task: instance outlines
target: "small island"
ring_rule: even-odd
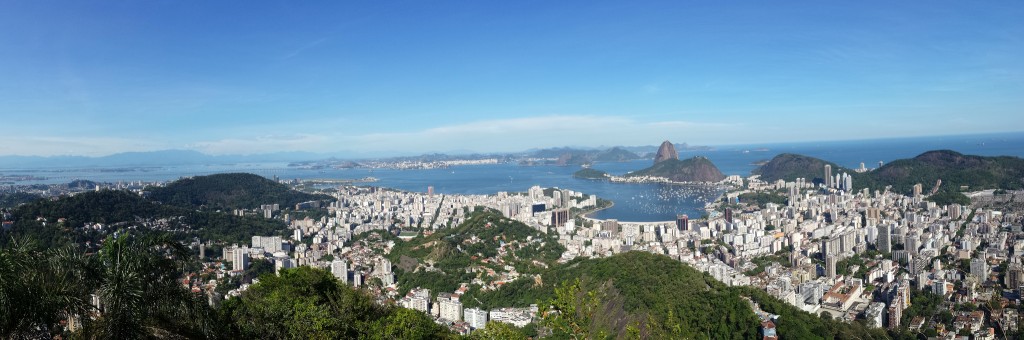
[[[571,175],[575,178],[583,179],[600,180],[605,180],[610,178],[610,175],[606,172],[590,168],[584,168],[577,171]]]

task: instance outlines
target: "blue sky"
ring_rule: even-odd
[[[3,1],[0,12],[0,155],[103,155],[131,150],[192,149],[212,154],[247,154],[284,151],[379,154],[466,151],[514,151],[551,146],[652,145],[664,140],[707,145],[1024,131],[1024,6],[1019,1],[791,2],[408,1],[240,2],[180,1],[42,1]]]

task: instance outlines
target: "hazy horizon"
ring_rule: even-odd
[[[413,157],[422,155],[439,154],[455,156],[526,153],[539,150],[565,148],[599,150],[617,147],[628,148],[650,148],[651,152],[655,151],[660,143],[667,140],[675,145],[680,152],[686,151],[679,146],[685,143],[688,147],[708,147],[714,149],[745,148],[775,147],[784,146],[816,144],[869,142],[949,138],[954,139],[970,137],[985,138],[997,138],[1001,136],[1024,136],[1024,131],[1008,131],[977,134],[916,136],[885,138],[821,140],[789,142],[740,143],[734,144],[698,144],[668,139],[660,140],[646,144],[630,145],[555,145],[506,151],[472,150],[439,150],[423,152],[410,152],[406,153],[392,152],[375,153],[343,152],[316,152],[304,150],[241,154],[213,154],[191,149],[164,149],[140,151],[131,151],[100,155],[75,155],[71,154],[53,155],[0,155],[0,157],[52,158],[71,157],[100,158],[129,154],[141,154],[165,152],[196,152],[203,155],[215,157],[252,157],[295,154],[302,156],[309,156],[350,160],[401,157]],[[282,157],[297,160],[302,157]]]

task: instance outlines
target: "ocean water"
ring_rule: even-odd
[[[0,175],[31,175],[44,179],[18,182],[16,184],[46,184],[68,182],[75,179],[84,179],[102,182],[137,181],[164,181],[190,176],[230,172],[249,172],[268,177],[277,176],[283,179],[355,179],[371,176],[380,180],[369,185],[424,192],[432,185],[437,193],[456,194],[492,194],[499,191],[522,192],[535,185],[575,190],[612,200],[616,205],[593,215],[598,218],[613,218],[625,221],[671,221],[678,214],[687,214],[693,217],[702,216],[705,203],[716,198],[721,192],[686,186],[659,184],[629,184],[577,179],[570,177],[580,167],[538,166],[521,166],[509,164],[461,166],[444,169],[412,170],[368,169],[343,169],[311,170],[290,168],[284,163],[254,163],[190,166],[148,167],[108,169],[103,168],[35,169],[0,169]],[[990,156],[1004,155],[1024,157],[1024,133],[825,142],[720,146],[709,150],[680,152],[681,159],[699,155],[709,158],[726,175],[747,175],[756,167],[755,163],[785,152],[803,154],[828,160],[849,168],[857,168],[862,161],[869,168],[877,167],[879,161],[886,162],[903,158],[910,158],[929,150],[948,149],[963,153]],[[621,174],[650,166],[650,159],[616,163],[597,163],[592,167],[614,174]]]

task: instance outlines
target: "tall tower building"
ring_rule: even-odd
[[[827,188],[831,188],[833,185],[832,180],[833,182],[832,173],[832,169],[831,165],[827,164],[824,167],[824,179],[825,183],[824,183]]]
[[[877,228],[878,228],[878,237],[876,243],[876,247],[880,252],[887,253],[891,252],[892,248],[891,225],[887,223],[880,223]]]
[[[731,208],[725,208],[724,219],[725,217],[726,222],[731,223],[733,223],[733,212]]]
[[[677,229],[680,231],[687,231],[689,230],[688,221],[688,215],[684,214],[680,214],[682,215],[677,215],[677,221],[676,219]]]
[[[832,255],[830,256],[826,256],[825,274],[826,279],[831,279],[835,278],[837,274],[836,270],[837,260],[838,262],[837,256]]]
[[[890,305],[888,312],[888,325],[887,325],[889,329],[898,329],[900,325],[900,320],[902,317],[903,308],[901,303],[894,303]]]
[[[233,255],[233,271],[244,271],[248,269],[250,257],[249,259],[248,248],[243,247],[241,248],[235,248]]]
[[[331,264],[331,271],[334,276],[340,281],[348,285],[348,266],[346,262],[342,260],[334,260]]]
[[[984,258],[973,258],[970,263],[970,269],[971,275],[975,276],[982,282],[987,281],[989,268],[987,262]]]

